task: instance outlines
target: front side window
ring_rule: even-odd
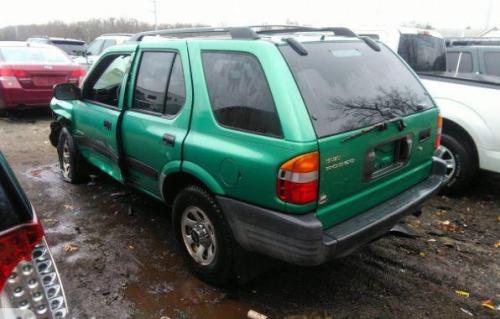
[[[485,70],[487,75],[491,75],[500,76],[500,52],[485,52],[484,55],[485,66]]]
[[[402,117],[431,108],[433,103],[421,84],[399,58],[382,44],[379,52],[375,51],[362,41],[320,42],[302,43],[308,54],[304,56],[300,55],[289,45],[283,45],[279,47],[290,67],[311,117],[314,128],[318,137],[324,137],[367,126],[396,117]]]
[[[216,119],[221,125],[241,130],[274,136],[282,136],[281,128],[267,80],[258,60],[253,56],[248,54],[229,52],[204,52],[202,57],[204,73],[211,105]]]
[[[130,55],[110,55],[101,60],[95,69],[95,75],[90,73],[89,79],[85,84],[83,95],[86,99],[112,106],[118,106],[119,95],[123,80],[128,71],[130,64]]]

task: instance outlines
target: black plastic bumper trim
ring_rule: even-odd
[[[293,215],[277,212],[218,195],[217,199],[223,210],[237,242],[247,250],[261,253],[291,263],[304,266],[312,266],[321,264],[330,259],[346,256],[358,248],[384,235],[402,218],[419,210],[422,204],[440,190],[446,170],[445,162],[435,157],[433,161],[432,175],[422,182],[379,205],[365,212],[332,227],[326,230],[322,230],[322,225],[313,212],[303,215]]]

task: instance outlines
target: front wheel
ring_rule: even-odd
[[[74,184],[81,182],[85,176],[82,159],[75,144],[72,136],[68,130],[64,126],[61,130],[59,137],[57,148],[58,155],[60,167],[62,175],[64,181]]]
[[[233,248],[234,244],[231,232],[220,208],[211,194],[203,188],[195,185],[186,188],[179,193],[176,198],[173,205],[173,225],[177,241],[184,256],[192,272],[203,280],[218,285],[223,285],[228,283],[234,278],[233,271]]]
[[[460,143],[458,139],[453,135],[447,134],[443,134],[440,148],[439,148],[435,154],[446,162],[447,170],[443,187],[442,192],[446,194],[456,194],[465,190],[465,189],[473,178],[476,170],[473,151],[469,145],[464,142]]]

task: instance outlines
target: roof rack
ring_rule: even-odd
[[[500,37],[450,37],[445,40],[446,44],[447,47],[460,46],[486,45],[492,45],[496,46],[500,45]]]
[[[358,37],[354,32],[347,28],[335,27],[320,28],[291,25],[253,25],[255,26],[237,27],[227,27],[217,28],[211,27],[191,28],[169,29],[142,32],[133,35],[130,41],[141,41],[146,36],[161,36],[186,37],[198,37],[218,35],[228,35],[233,39],[242,39],[253,40],[261,38],[260,35],[286,34],[289,33],[324,32],[333,32],[336,36],[354,37]]]

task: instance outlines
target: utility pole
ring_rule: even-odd
[[[153,4],[154,23],[154,30],[158,30],[158,23],[157,6],[157,0],[151,0]]]

